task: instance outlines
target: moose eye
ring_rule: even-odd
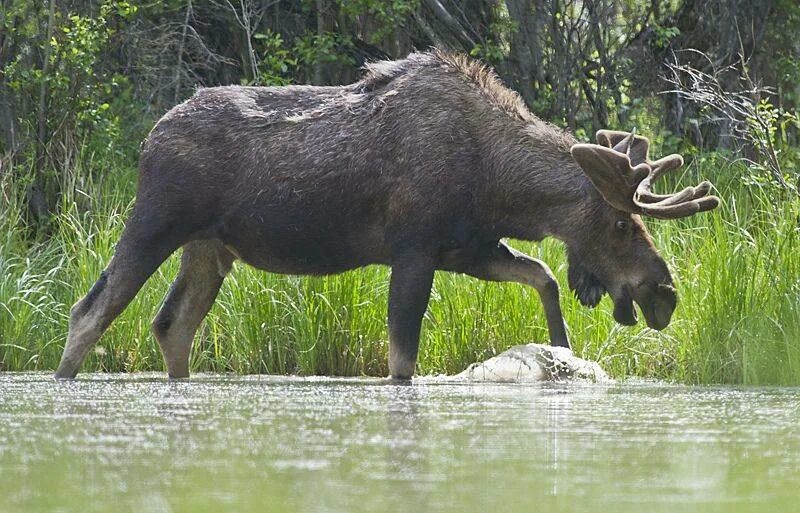
[[[625,220],[618,220],[615,225],[618,230],[621,231],[625,231],[628,227],[628,222]]]

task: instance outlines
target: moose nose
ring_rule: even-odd
[[[660,284],[656,285],[646,284],[637,287],[635,295],[635,300],[640,307],[647,323],[648,327],[657,330],[662,330],[668,326],[677,304],[677,296],[674,288],[668,284]]]

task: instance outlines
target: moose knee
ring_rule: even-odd
[[[559,290],[559,285],[552,271],[543,262],[533,262],[533,271],[532,284],[541,294],[546,295],[558,294]]]
[[[552,296],[558,296],[559,292],[559,287],[558,283],[553,276],[547,276],[541,279],[541,283],[537,286],[537,290],[543,295]]]

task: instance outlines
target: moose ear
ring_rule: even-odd
[[[633,202],[633,193],[640,182],[649,175],[651,169],[649,165],[644,163],[632,167],[629,156],[610,147],[592,144],[576,144],[571,147],[571,154],[595,187],[609,204],[618,209],[627,212],[635,212],[636,208]]]
[[[607,130],[597,130],[596,137],[598,144],[628,155],[633,166],[648,162],[649,145],[649,141],[646,137],[634,135],[631,142],[631,132]]]

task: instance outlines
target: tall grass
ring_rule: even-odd
[[[800,384],[800,203],[797,199],[776,201],[771,191],[744,186],[734,179],[718,184],[726,203],[715,212],[677,221],[649,223],[654,238],[675,275],[681,301],[672,323],[664,332],[617,326],[608,297],[594,311],[580,306],[566,288],[566,263],[561,245],[553,240],[538,244],[519,242],[514,245],[549,263],[562,285],[562,304],[576,354],[597,360],[615,376],[639,375],[693,383],[765,383]],[[375,266],[325,278],[277,276],[237,264],[227,279],[214,306],[196,337],[191,366],[194,371],[227,371],[241,373],[358,374],[383,375],[388,374],[385,318],[389,269]],[[50,236],[34,244],[27,240],[19,215],[20,201],[9,183],[0,183],[0,282],[0,364],[4,370],[55,369],[66,337],[69,306],[88,290],[110,258],[133,199],[135,176],[132,170],[115,170],[100,181],[74,184],[55,217]],[[423,329],[418,373],[452,373],[518,343],[548,340],[544,316],[535,290],[514,284],[485,283],[463,276],[438,272]],[[83,368],[87,370],[131,371],[164,369],[160,353],[148,327],[178,267],[177,253],[160,268],[104,337]],[[709,164],[690,165],[683,181],[695,181],[697,176],[738,176],[736,168],[719,172]]]

